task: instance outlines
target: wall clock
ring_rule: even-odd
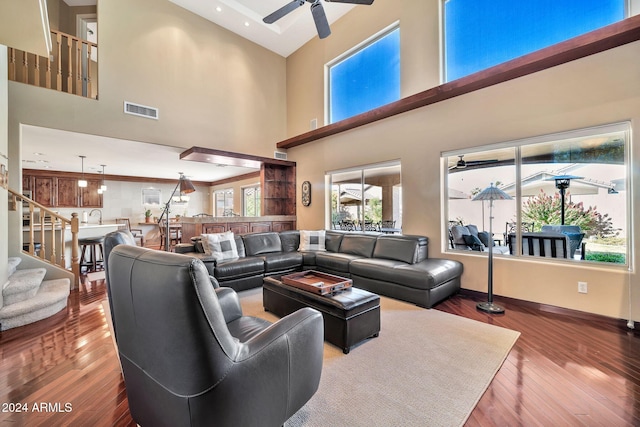
[[[302,202],[303,206],[309,206],[311,202],[311,183],[308,181],[304,181],[302,184]]]

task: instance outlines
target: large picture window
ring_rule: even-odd
[[[402,196],[401,169],[399,161],[333,172],[327,174],[328,187],[330,192],[331,206],[330,228],[348,231],[358,231],[362,232],[373,231],[391,234],[401,233],[402,225]]]
[[[334,123],[400,99],[400,28],[396,25],[374,38],[327,65],[328,99],[328,117],[329,123]]]
[[[476,251],[485,252],[490,244],[494,245],[494,253],[506,255],[576,261],[628,264],[630,243],[629,148],[630,124],[621,123],[508,143],[461,152],[442,153],[447,166],[444,179],[447,197],[445,230],[449,239],[448,250]],[[494,201],[492,229],[489,236],[488,202],[472,200],[474,196],[489,185],[495,185],[513,199]],[[476,244],[470,235],[477,235],[480,242]]]
[[[451,81],[591,31],[624,19],[628,13],[625,9],[628,0],[542,0],[524,1],[502,0],[444,0],[443,26],[444,30],[445,81]]]

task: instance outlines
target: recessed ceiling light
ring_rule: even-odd
[[[219,6],[217,6],[215,10],[218,12],[221,12],[222,10],[223,9]]]
[[[247,28],[250,24],[248,21],[245,21],[244,24]]]
[[[36,152],[32,153],[37,156],[43,156],[44,154],[45,153]]]

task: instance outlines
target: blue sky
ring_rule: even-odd
[[[350,117],[400,99],[400,30],[397,29],[338,64],[330,68],[330,101],[330,119],[331,123]]]
[[[623,19],[625,12],[625,0],[532,0],[528,1],[506,0],[450,0],[445,3],[445,48],[447,81],[453,80],[590,31]]]

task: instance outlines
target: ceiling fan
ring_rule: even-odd
[[[328,37],[331,33],[331,31],[321,2],[322,0],[294,0],[264,18],[263,21],[268,24],[272,24],[289,13],[302,6],[307,2],[311,4],[310,8],[312,13],[319,37],[321,39]],[[347,3],[352,4],[371,5],[374,0],[323,0],[328,2]]]
[[[480,167],[484,165],[493,163],[497,163],[498,161],[497,159],[487,160],[467,161],[463,159],[464,155],[458,155],[459,159],[454,166],[450,166],[448,170],[455,170],[464,169],[468,167]]]

